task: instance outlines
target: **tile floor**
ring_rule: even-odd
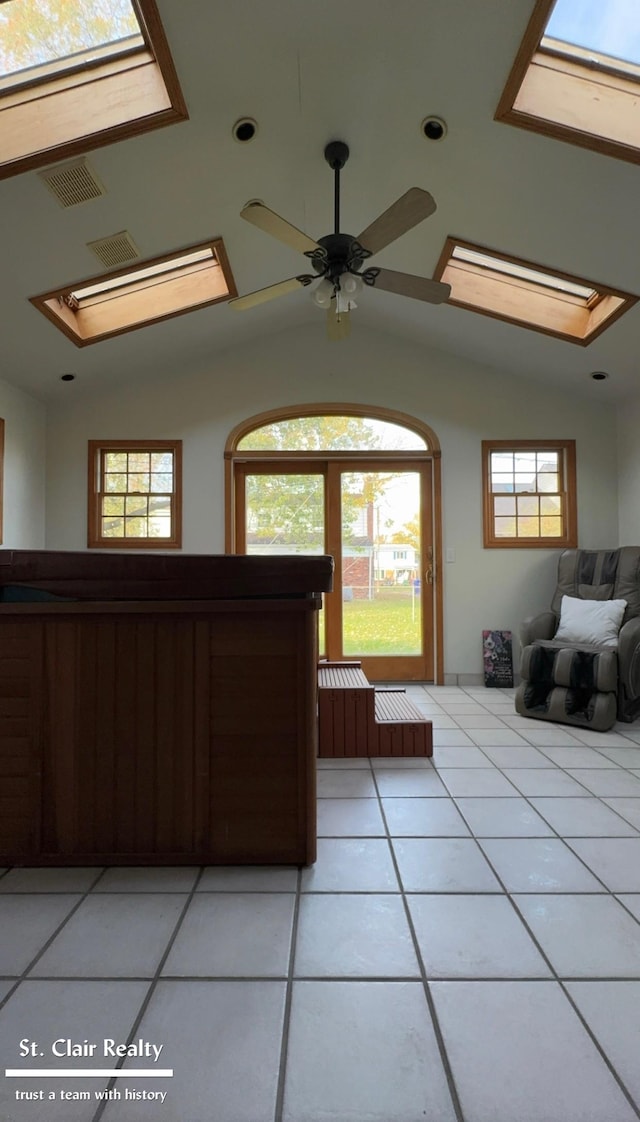
[[[0,1122],[507,1122],[628,1122],[640,1118],[640,722],[601,734],[519,718],[509,691],[413,686],[408,693],[434,722],[434,760],[320,761],[318,862],[311,868],[215,868],[7,870],[0,877],[0,1051],[3,1067],[150,1068],[155,1062],[145,1057],[104,1058],[102,1040],[163,1045],[155,1068],[174,1068],[174,1078],[1,1079]],[[50,1056],[53,1041],[98,1042],[94,1057]],[[34,1042],[47,1059],[20,1056],[20,1041]],[[16,1089],[43,1091],[39,1100],[16,1100]]]

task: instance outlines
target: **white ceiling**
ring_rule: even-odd
[[[453,235],[639,294],[639,167],[493,121],[495,110],[535,0],[235,0],[228,5],[196,0],[159,0],[160,12],[188,108],[190,121],[96,150],[88,158],[108,191],[105,197],[64,211],[32,171],[0,182],[2,340],[0,377],[45,399],[64,400],[64,395],[180,373],[203,362],[212,352],[304,322],[317,332],[318,347],[349,346],[326,341],[323,315],[304,290],[241,314],[219,304],[79,350],[29,304],[28,297],[100,272],[86,243],[127,228],[145,258],[222,235],[241,295],[308,269],[301,256],[239,218],[241,207],[255,197],[315,238],[333,231],[333,176],[322,155],[329,139],[345,139],[352,153],[342,176],[342,229],[355,235],[410,186],[426,187],[437,201],[437,213],[376,256],[372,263],[431,277],[447,234]],[[352,317],[352,334],[374,327],[520,375],[614,403],[639,393],[640,303],[586,349],[463,310],[367,290]],[[448,121],[447,139],[434,144],[422,136],[420,122],[432,113]],[[243,146],[232,138],[232,125],[243,115],[258,120],[257,138]],[[588,374],[607,369],[611,379],[595,384]],[[59,382],[65,372],[76,373],[75,383]]]

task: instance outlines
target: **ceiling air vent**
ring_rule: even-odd
[[[106,190],[88,164],[85,158],[80,158],[37,173],[62,207],[70,207],[97,198],[106,194]]]
[[[104,266],[111,268],[139,258],[140,253],[131,236],[126,230],[89,243],[86,246],[97,256]]]

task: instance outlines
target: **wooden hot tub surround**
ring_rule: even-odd
[[[158,556],[2,551],[0,565],[0,863],[30,865],[240,863],[307,864],[315,859],[316,829],[315,809],[317,617],[322,592],[331,588],[333,563],[331,557]],[[36,601],[17,599],[30,596],[69,597]]]

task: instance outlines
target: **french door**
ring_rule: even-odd
[[[235,520],[237,552],[252,554],[332,554],[335,562],[334,590],[326,595],[320,617],[319,654],[332,660],[359,659],[371,681],[434,680],[433,585],[434,580],[431,460],[353,457],[319,459],[253,460],[235,464]]]

